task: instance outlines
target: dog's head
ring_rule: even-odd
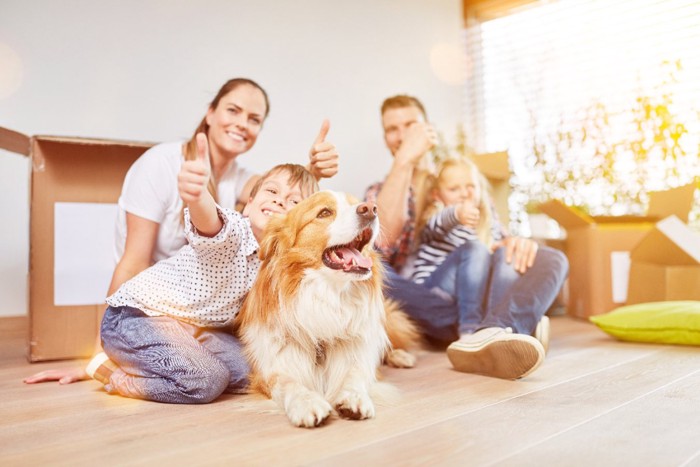
[[[379,224],[376,207],[373,203],[361,202],[349,195],[331,191],[321,191],[306,199],[289,211],[286,216],[272,219],[266,227],[260,250],[260,258],[264,261],[271,261],[277,258],[284,258],[283,262],[291,268],[299,267],[316,269],[325,268],[354,280],[362,280],[371,276],[375,259],[372,247],[379,230]]]

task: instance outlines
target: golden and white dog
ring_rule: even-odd
[[[379,229],[376,207],[371,203],[361,203],[344,194],[324,190],[306,199],[282,218],[271,218],[260,248],[261,268],[239,316],[241,335],[252,367],[251,386],[272,399],[284,410],[293,425],[312,428],[321,424],[335,411],[342,418],[365,419],[374,417],[375,409],[369,392],[376,380],[377,369],[390,346],[386,328],[386,313],[383,301],[381,263],[372,246]],[[392,310],[390,321],[395,328],[390,332],[405,345],[415,341],[417,334],[409,321],[400,311]],[[396,366],[412,366],[415,358],[406,352],[388,359]]]

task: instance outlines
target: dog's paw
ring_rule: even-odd
[[[413,368],[416,363],[416,357],[412,354],[404,350],[400,349],[393,349],[386,353],[385,361],[387,365],[397,368]]]
[[[331,405],[322,397],[318,394],[311,392],[299,395],[290,401],[286,409],[286,414],[293,425],[300,427],[312,428],[322,425],[330,415],[332,411]]]
[[[374,405],[369,395],[352,392],[348,391],[344,391],[336,403],[335,408],[339,416],[343,418],[357,420],[372,418],[375,416],[375,410]]]

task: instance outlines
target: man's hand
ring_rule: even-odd
[[[507,238],[494,244],[493,249],[502,247],[506,248],[506,262],[513,265],[517,272],[524,273],[533,265],[539,245],[534,240],[518,237],[507,237]]]
[[[338,162],[339,156],[336,147],[331,143],[325,140],[330,127],[330,123],[327,119],[323,121],[320,131],[311,148],[309,156],[310,162],[308,169],[317,180],[333,177],[338,171]]]
[[[400,146],[395,155],[397,161],[410,164],[417,166],[421,159],[428,151],[434,147],[437,142],[437,134],[431,124],[424,122],[415,122],[408,127],[404,138]]]

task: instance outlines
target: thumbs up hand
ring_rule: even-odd
[[[474,229],[478,228],[480,217],[480,212],[478,207],[472,199],[466,199],[457,205],[456,210],[456,214],[459,221],[464,226]]]
[[[311,148],[309,156],[310,162],[308,168],[317,180],[323,178],[329,178],[335,175],[338,171],[338,162],[339,156],[336,147],[331,143],[325,140],[330,127],[330,123],[326,118],[323,122],[320,130]]]
[[[209,149],[207,136],[203,133],[196,134],[197,152],[197,156],[194,160],[184,161],[178,175],[178,190],[181,197],[187,205],[200,200],[203,194],[208,192],[207,187],[209,182],[211,171],[209,156]]]
[[[197,154],[195,160],[184,161],[178,175],[178,191],[183,201],[189,209],[191,222],[197,230],[200,236],[213,237],[222,229],[223,223],[218,214],[215,199],[208,190],[208,186],[211,175],[211,168],[207,135],[199,132],[196,136]]]

